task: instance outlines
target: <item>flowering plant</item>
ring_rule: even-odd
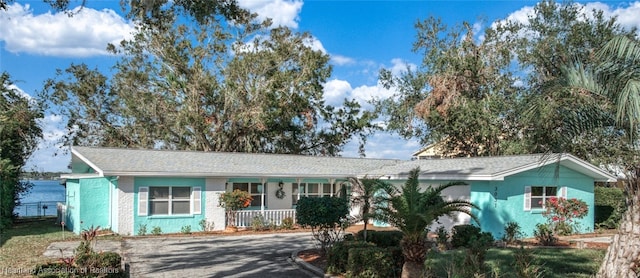
[[[231,192],[225,192],[219,195],[219,206],[224,207],[227,212],[227,216],[228,226],[235,226],[235,222],[237,211],[249,207],[253,199],[248,192],[237,189]]]
[[[542,213],[548,220],[552,226],[555,232],[561,235],[567,235],[572,234],[577,227],[576,219],[580,219],[584,217],[588,214],[588,205],[583,201],[575,198],[569,199],[552,197],[545,202],[546,211]]]

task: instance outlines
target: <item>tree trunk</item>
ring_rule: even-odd
[[[417,278],[421,277],[422,273],[422,264],[418,263],[419,262],[409,261],[408,260],[404,262],[402,270],[401,278]]]
[[[638,194],[639,192],[636,187],[635,190],[628,191],[627,210],[624,215],[617,234],[614,236],[612,244],[609,246],[603,262],[597,275],[600,278],[635,278],[640,277],[640,201]]]

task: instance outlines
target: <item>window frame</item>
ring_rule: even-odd
[[[530,186],[525,186],[524,203],[524,211],[541,211],[546,209],[546,203],[549,199],[554,197],[558,198],[559,197],[566,198],[567,187],[563,186],[555,185],[534,185]],[[555,195],[547,195],[547,191],[550,187],[555,189]],[[541,195],[533,195],[534,188],[541,188]],[[536,202],[541,202],[540,207],[538,204],[534,204],[534,200],[540,200]]]
[[[186,216],[194,214],[194,190],[192,186],[149,186],[148,193],[147,201],[148,205],[147,216]],[[174,206],[174,202],[184,202],[188,200],[189,206],[189,211],[185,213],[174,213],[173,210]],[[167,213],[154,213],[152,209],[152,204],[155,202],[167,202]],[[168,188],[168,194],[167,198],[154,199],[152,196],[153,190],[155,188]],[[173,193],[173,188],[189,188],[189,194],[187,198],[182,197],[178,198],[174,198]]]
[[[260,192],[259,193],[258,186],[262,186],[262,191],[266,193],[266,184],[265,184],[258,182],[233,182],[231,185],[231,191],[238,189],[244,191],[248,192],[253,199],[253,200],[249,208],[259,208],[263,205],[261,203],[262,201],[262,192]],[[246,185],[246,190],[240,188],[236,188],[236,185]],[[268,199],[265,194],[264,202],[264,206],[267,207]],[[257,186],[255,191],[258,191],[258,192],[251,192],[253,191],[253,186]],[[254,202],[257,202],[257,205],[254,205]]]

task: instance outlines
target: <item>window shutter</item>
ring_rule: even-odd
[[[566,199],[567,197],[567,187],[561,187],[560,190],[560,197]]]
[[[531,187],[529,186],[525,186],[524,199],[524,210],[527,211],[531,210]]]
[[[201,187],[193,187],[192,192],[192,214],[201,214]]]
[[[141,216],[147,216],[148,214],[148,196],[149,188],[147,187],[141,187],[139,188],[138,197],[138,215]]]

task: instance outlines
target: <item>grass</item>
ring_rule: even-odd
[[[81,239],[70,231],[63,231],[61,226],[55,224],[55,218],[36,218],[32,219],[18,220],[13,226],[0,235],[0,277],[5,269],[19,269],[22,271],[27,271],[33,268],[36,264],[46,262],[51,259],[41,256],[49,244],[53,242],[66,240],[69,241]]]
[[[571,278],[593,277],[597,272],[606,251],[601,249],[567,249],[545,248],[536,248],[532,250],[535,261],[542,265],[545,271],[543,277],[554,278],[562,278],[566,277]],[[493,248],[488,251],[485,262],[493,267],[497,267],[499,270],[500,277],[513,277],[514,270],[512,265],[513,259],[513,255],[516,249],[512,248]],[[449,251],[434,258],[434,269],[439,277],[448,277],[446,269],[451,267],[456,255],[463,256],[461,250]]]

